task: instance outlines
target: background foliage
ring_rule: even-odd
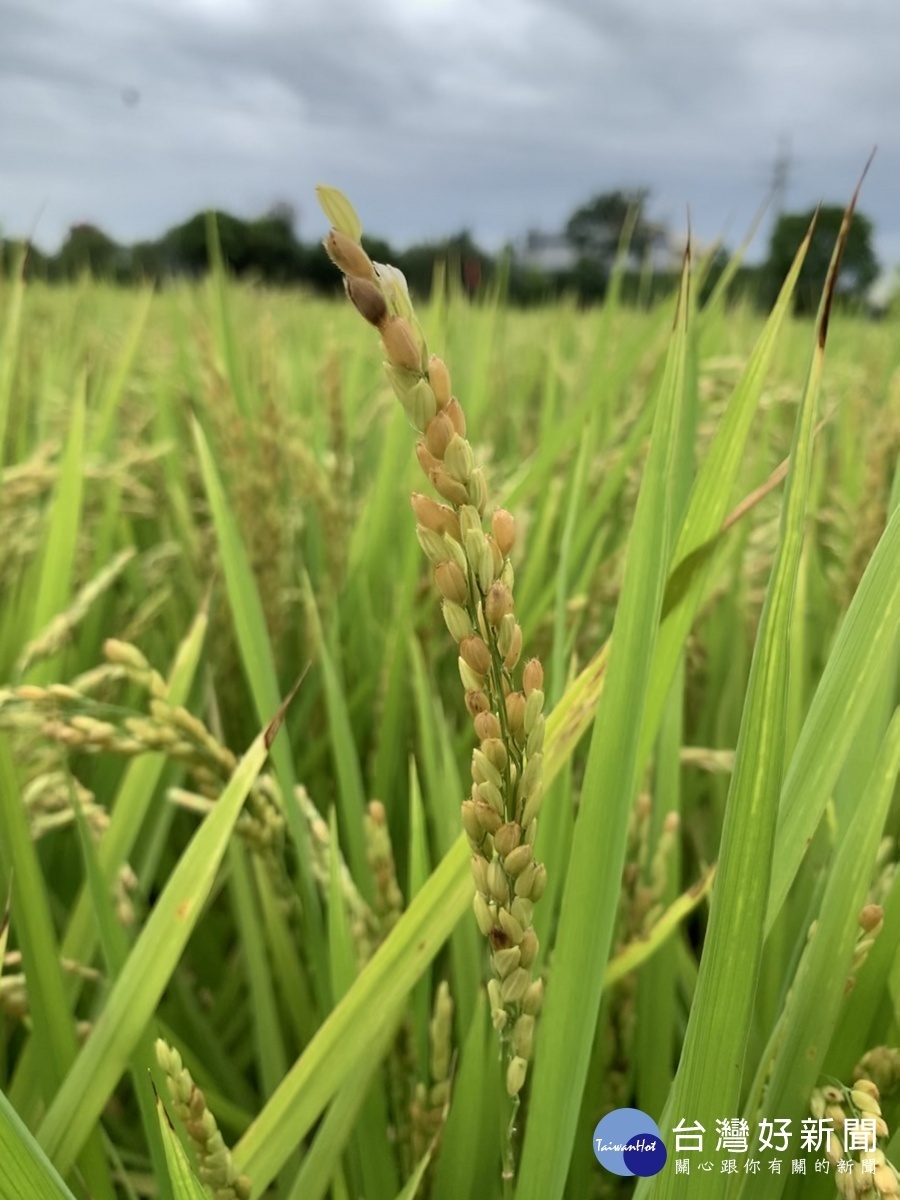
[[[472,888],[458,814],[472,742],[453,651],[415,535],[407,496],[422,485],[409,428],[381,377],[379,347],[348,307],[228,278],[218,255],[209,279],[132,292],[86,278],[55,288],[15,277],[0,284],[0,896],[13,895],[0,995],[0,1141],[19,1176],[0,1177],[0,1195],[177,1196],[183,1166],[160,1124],[147,1076],[176,1111],[152,1046],[159,1035],[177,1049],[253,1190],[285,1197],[501,1196],[498,1053],[483,999],[484,952],[469,912]],[[740,860],[743,832],[728,832],[728,800],[742,725],[748,724],[746,765],[766,764],[771,839],[729,893],[731,918],[760,948],[735,1105],[754,1114],[764,1082],[799,1117],[817,1080],[804,1038],[814,1029],[820,1074],[848,1080],[863,1052],[898,1041],[896,815],[900,344],[892,324],[833,318],[824,375],[816,326],[790,317],[788,294],[767,326],[749,305],[683,308],[673,344],[673,302],[590,309],[567,302],[514,312],[489,285],[474,303],[446,276],[419,311],[431,344],[450,363],[492,498],[518,517],[516,606],[528,647],[544,659],[550,719],[540,848],[550,883],[537,917],[550,995],[521,1126],[525,1140],[519,1198],[630,1194],[596,1166],[589,1137],[602,1112],[629,1103],[662,1114],[692,1015],[726,1042],[734,1032],[730,966],[716,968],[713,991],[698,977],[714,864],[724,844]],[[451,1101],[435,1100],[433,1014],[445,981],[453,1000]],[[809,458],[787,520],[777,469],[800,429]],[[648,457],[650,427],[677,376],[681,399],[670,440]],[[750,686],[754,653],[778,674],[779,718]],[[604,734],[605,643],[613,631],[642,669],[642,692],[625,656],[611,672]],[[834,1180],[770,1181],[768,1194],[830,1195]],[[302,674],[265,768],[269,722]],[[857,923],[864,901],[884,909],[877,939]],[[827,953],[800,958],[816,916]],[[761,622],[768,589],[782,588],[780,616]],[[586,961],[601,919],[610,954]],[[777,569],[790,529],[793,579]]]
[[[649,189],[637,187],[602,191],[572,211],[559,234],[548,235],[560,260],[551,265],[531,256],[527,246],[508,245],[496,255],[478,246],[467,231],[399,251],[379,238],[366,237],[370,257],[399,266],[419,295],[429,294],[436,266],[446,266],[469,294],[499,285],[507,302],[525,305],[545,303],[564,295],[589,305],[605,298],[616,252],[626,230],[629,249],[620,284],[620,296],[628,303],[643,303],[675,292],[680,272],[680,241],[668,224],[651,217]],[[31,244],[25,266],[27,277],[51,282],[74,281],[85,271],[102,280],[128,284],[202,276],[208,267],[207,214],[198,213],[155,240],[122,246],[90,222],[73,225],[58,252],[49,256]],[[215,214],[224,262],[232,273],[276,286],[301,285],[324,294],[336,291],[335,274],[318,241],[309,244],[298,236],[298,217],[291,205],[281,202],[257,219],[243,219],[223,211]],[[780,213],[771,233],[766,259],[759,265],[740,265],[729,274],[729,298],[745,297],[765,311],[772,306],[813,213]],[[839,289],[841,300],[861,307],[878,271],[871,220],[857,213],[845,253]],[[825,205],[796,295],[797,310],[805,313],[815,312],[844,208]],[[719,246],[706,274],[704,300],[724,271],[730,254]],[[8,271],[15,267],[19,242],[0,239],[0,260]]]

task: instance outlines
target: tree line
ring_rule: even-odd
[[[500,286],[509,302],[520,304],[547,302],[564,295],[586,304],[604,300],[617,253],[624,253],[623,297],[626,302],[648,302],[675,288],[680,270],[669,229],[648,217],[646,189],[619,190],[601,193],[573,211],[560,234],[549,238],[557,260],[545,262],[524,247],[509,246],[494,256],[481,249],[467,232],[399,251],[380,239],[366,239],[366,249],[376,261],[391,262],[402,270],[417,295],[428,295],[438,264],[469,293]],[[259,218],[246,220],[225,212],[198,213],[156,239],[123,246],[93,224],[73,225],[57,254],[46,254],[34,245],[27,245],[24,268],[28,277],[53,283],[73,281],[84,274],[123,285],[202,276],[209,268],[211,219],[225,265],[234,276],[280,287],[300,286],[326,294],[335,290],[334,272],[319,242],[306,243],[295,235],[295,216],[289,205],[279,204]],[[774,224],[765,261],[739,268],[730,285],[731,292],[770,308],[814,213],[782,214]],[[838,293],[846,300],[860,305],[878,273],[871,220],[857,212],[844,255]],[[801,313],[815,310],[843,212],[840,206],[821,206],[816,228],[796,294],[796,309]],[[726,248],[713,251],[702,285],[706,294],[717,283],[730,258]],[[8,272],[21,260],[21,243],[0,239],[0,259]]]

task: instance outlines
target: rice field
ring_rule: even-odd
[[[895,320],[876,324],[824,307],[815,323],[790,317],[791,278],[769,318],[722,298],[696,306],[701,263],[674,297],[649,309],[566,305],[517,312],[496,292],[470,300],[448,279],[413,313],[395,282],[343,248],[355,306],[231,282],[218,261],[207,282],[128,292],[88,278],[69,288],[0,281],[0,913],[0,1199],[144,1197],[543,1200],[878,1196],[900,1194],[900,963],[898,636],[900,625],[900,345]],[[669,1158],[658,1174],[616,1173],[597,1147],[598,1123],[621,1108],[651,1117]],[[353,221],[331,204],[330,219],[353,242]]]

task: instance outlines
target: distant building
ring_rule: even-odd
[[[895,304],[900,296],[900,268],[896,267],[881,274],[870,287],[866,293],[865,298],[866,307],[873,316],[884,316]]]

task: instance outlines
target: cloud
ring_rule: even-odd
[[[850,194],[873,142],[881,147],[861,202],[876,224],[884,257],[900,258],[900,130],[893,119],[900,101],[895,62],[900,12],[893,0],[870,0],[864,13],[844,0],[748,0],[740,6],[693,0],[674,6],[663,0],[499,0],[488,7],[472,0],[336,0],[293,6],[235,0],[137,0],[126,6],[107,0],[7,0],[0,54],[0,148],[6,180],[0,215],[5,228],[25,233],[41,211],[38,241],[57,243],[71,222],[91,219],[124,241],[152,235],[210,204],[251,216],[283,198],[300,208],[305,237],[320,231],[311,191],[318,180],[334,182],[353,196],[371,229],[401,243],[466,228],[492,245],[531,226],[558,227],[573,208],[598,190],[622,184],[648,184],[655,212],[678,225],[688,204],[699,235],[711,237],[730,222],[730,237],[737,241],[768,190],[780,138],[790,137],[789,206],[806,209],[822,198],[839,202]]]

